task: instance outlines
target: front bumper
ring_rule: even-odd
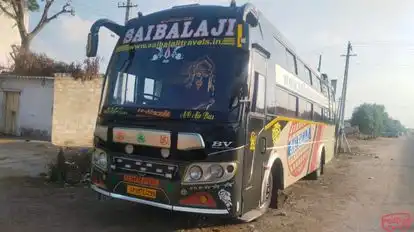
[[[227,215],[229,214],[228,210],[222,209],[211,209],[199,208],[187,207],[170,205],[151,201],[140,199],[109,192],[100,188],[97,186],[92,184],[91,187],[93,190],[105,196],[117,199],[124,200],[137,203],[148,205],[156,207],[173,211],[186,212],[193,213],[206,214],[223,215]]]

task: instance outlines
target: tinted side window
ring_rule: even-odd
[[[293,95],[289,94],[288,97],[289,106],[288,111],[289,109],[289,115],[292,116],[296,116],[294,117],[298,116],[298,97],[297,97]]]
[[[293,74],[297,75],[297,68],[296,59],[294,55],[290,51],[286,49],[287,63],[287,71],[291,72]]]
[[[313,82],[313,87],[319,92],[321,92],[321,83],[319,78],[315,76],[314,75]]]
[[[285,91],[281,89],[277,88],[276,91],[276,102],[277,114],[289,117],[296,117],[297,115],[297,97],[293,95],[292,95]]]
[[[289,105],[288,101],[289,101],[288,93],[282,90],[278,87],[276,87],[276,113],[279,115],[286,115],[287,117]]]
[[[318,105],[314,104],[313,107],[313,120],[318,121],[322,121],[322,108]]]
[[[309,77],[309,82],[308,82],[311,86],[313,82],[313,76],[311,70],[307,67],[305,65],[306,76]]]
[[[255,84],[253,105],[254,107],[253,111],[260,113],[265,113],[265,96],[266,92],[265,83],[265,77],[260,74],[256,72],[255,75]]]
[[[287,59],[286,50],[285,46],[284,46],[275,38],[274,37],[273,43],[275,47],[274,53],[273,51],[272,54],[272,59],[274,59],[275,63],[280,65],[285,68],[287,64]]]
[[[307,120],[311,120],[312,118],[313,104],[308,101],[303,99],[299,99],[299,104],[298,109],[299,107],[299,117],[300,117]]]
[[[322,119],[323,117],[323,121],[328,122],[330,121],[329,110],[327,108],[323,108],[322,112],[323,114]]]
[[[324,96],[329,97],[328,94],[328,89],[325,83],[321,83],[321,91]]]
[[[305,83],[310,84],[311,84],[310,79],[311,78],[310,75],[309,69],[305,67],[305,65],[300,61],[298,61],[298,65],[297,70],[298,68],[298,74],[299,78],[303,80]]]
[[[276,106],[277,102],[276,91],[276,85],[274,84],[268,84],[267,89],[268,87],[267,98],[266,96],[267,108],[267,113],[272,114],[276,114]]]

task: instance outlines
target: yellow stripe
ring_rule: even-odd
[[[242,46],[241,42],[243,30],[242,24],[238,24],[237,31],[237,47],[241,47]]]
[[[276,118],[271,121],[265,126],[265,130],[266,130],[270,129],[273,125],[280,121],[288,121],[302,123],[310,124],[323,125],[328,125],[328,124],[320,122],[316,122],[314,121],[301,119],[285,117],[283,116],[277,116]]]

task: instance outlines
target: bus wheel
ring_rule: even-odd
[[[272,192],[270,198],[270,208],[276,209],[280,209],[282,208],[285,201],[285,196],[282,191],[283,187],[282,188],[283,182],[283,169],[281,163],[276,163],[271,173],[273,177],[272,180],[273,178],[272,185],[273,183]]]
[[[260,208],[261,209],[264,211],[267,211],[271,203],[273,186],[273,178],[272,173],[269,173],[269,176],[265,184],[265,185],[262,202],[264,202],[263,203]]]
[[[320,160],[320,164],[318,169],[317,169],[313,172],[309,174],[307,179],[312,180],[318,180],[320,176],[324,173],[324,167],[325,161],[324,163],[325,157],[325,153],[323,149],[322,154]]]

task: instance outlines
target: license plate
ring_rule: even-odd
[[[133,195],[147,198],[154,199],[156,198],[156,190],[140,187],[137,186],[133,186],[127,185],[127,193]]]

